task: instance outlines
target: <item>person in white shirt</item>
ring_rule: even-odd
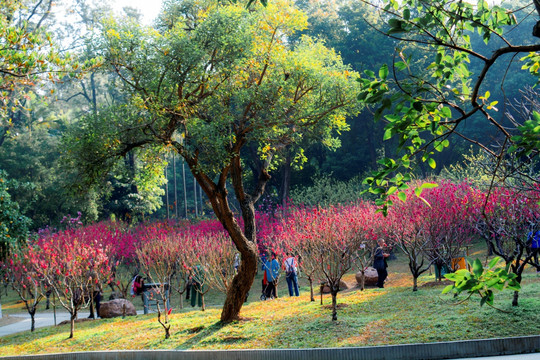
[[[286,258],[284,262],[284,267],[286,274],[286,280],[288,285],[289,295],[293,297],[293,290],[294,292],[294,296],[299,296],[299,291],[297,275],[298,271],[297,270],[297,262],[295,258],[291,252],[287,252]]]

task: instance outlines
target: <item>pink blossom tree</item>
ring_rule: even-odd
[[[428,249],[430,260],[440,268],[445,265],[451,272],[456,270],[457,263],[453,260],[463,256],[465,246],[469,245],[474,235],[474,228],[471,214],[477,205],[472,194],[472,190],[469,184],[465,182],[457,184],[444,181],[434,188],[427,183],[420,185],[420,189],[424,188],[421,199],[425,199],[427,203],[418,205],[419,216],[423,224],[419,233],[428,243]]]
[[[409,268],[413,278],[413,291],[417,291],[419,276],[427,271],[433,263],[439,270],[439,279],[442,275],[440,271],[444,265],[451,271],[455,271],[456,262],[452,259],[462,256],[464,246],[468,245],[474,235],[473,221],[470,215],[476,204],[472,196],[472,190],[467,183],[456,184],[444,181],[437,185],[427,182],[414,184],[407,190],[390,198],[394,205],[389,208],[386,226],[387,236],[407,255]]]
[[[423,205],[413,197],[404,202],[398,201],[389,209],[387,218],[388,238],[400,248],[408,258],[408,266],[413,278],[413,291],[417,291],[417,285],[419,276],[428,270],[432,263],[426,256],[426,249],[428,245],[427,239],[421,235],[422,227],[422,222],[419,218],[419,213],[416,208]]]
[[[4,277],[4,281],[9,282],[12,288],[23,302],[31,318],[31,331],[35,331],[35,315],[37,311],[39,303],[45,298],[46,287],[44,279],[40,271],[36,271],[33,265],[29,260],[26,249],[22,249],[24,250],[11,252],[9,257],[4,263],[0,263],[0,272]]]
[[[350,206],[337,206],[324,209],[320,208],[306,209],[290,209],[286,220],[285,231],[282,235],[281,246],[297,249],[301,256],[300,264],[310,263],[316,270],[316,276],[329,286],[332,299],[332,320],[337,320],[337,295],[342,277],[353,267],[354,252],[359,248],[360,237],[357,236],[355,215]]]
[[[528,251],[527,234],[540,222],[540,191],[520,191],[508,188],[494,188],[489,192],[478,191],[476,197],[478,204],[474,215],[476,230],[486,242],[491,252],[503,259],[510,268],[512,273],[517,275],[516,282],[521,283],[523,272],[527,263],[532,264],[533,253]],[[515,291],[512,302],[512,306],[518,306],[519,291]]]
[[[163,328],[165,332],[165,339],[170,338],[170,325],[168,316],[170,312],[169,305],[169,291],[170,287],[173,282],[173,278],[179,269],[178,266],[178,256],[183,253],[181,249],[182,245],[173,235],[164,233],[159,236],[141,243],[140,248],[136,249],[137,258],[143,272],[152,281],[153,285],[152,289],[147,293],[156,298],[155,299],[157,306],[157,320]],[[163,310],[164,320],[161,319],[162,313],[160,302],[163,306]]]
[[[67,230],[49,237],[40,239],[37,244],[28,248],[28,260],[32,267],[45,282],[55,293],[60,303],[70,314],[70,321],[71,325],[69,338],[73,338],[74,330],[74,324],[80,309],[86,307],[90,304],[94,287],[110,279],[111,271],[108,254],[109,250],[97,238],[92,242],[84,241],[78,238],[75,230]]]
[[[366,202],[362,202],[349,207],[350,214],[352,218],[347,225],[351,227],[352,234],[356,237],[353,261],[355,266],[360,274],[360,289],[364,291],[365,285],[365,270],[373,261],[374,250],[377,245],[377,239],[382,237],[390,240],[386,235],[386,229],[385,227],[387,220],[381,212],[376,212],[376,208],[373,204]]]
[[[226,233],[222,232],[202,234],[198,238],[196,249],[193,253],[197,256],[193,261],[192,264],[199,264],[205,272],[205,283],[211,288],[226,294],[232,284],[232,280],[236,273],[235,264],[235,257],[238,253],[234,245]]]

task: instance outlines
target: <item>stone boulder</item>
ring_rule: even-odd
[[[346,282],[345,282],[342,280],[340,280],[339,289],[340,291],[343,290],[349,289],[349,287]],[[328,285],[324,285],[322,292],[325,294],[329,294],[330,292],[330,288]]]
[[[102,318],[110,318],[122,316],[125,314],[127,316],[133,316],[137,314],[135,307],[131,302],[125,299],[116,299],[106,302],[102,302],[99,311],[99,316]]]
[[[377,270],[371,267],[368,267],[364,272],[364,282],[365,286],[374,286],[377,284],[378,278]],[[358,284],[362,283],[361,282],[361,272],[357,272],[355,277]]]

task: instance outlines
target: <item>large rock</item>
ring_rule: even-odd
[[[339,289],[340,291],[343,290],[349,289],[349,287],[346,282],[345,282],[342,280],[340,280]],[[326,294],[330,293],[330,288],[328,285],[324,285],[323,289],[322,290],[323,293]]]
[[[125,314],[127,316],[133,316],[137,314],[135,307],[131,302],[125,299],[116,299],[106,302],[102,302],[99,311],[99,316],[102,318],[110,318],[122,316]]]
[[[377,270],[371,267],[368,267],[364,272],[364,285],[369,286],[373,286],[377,284],[378,278]],[[358,284],[361,284],[361,272],[357,272],[355,277]]]

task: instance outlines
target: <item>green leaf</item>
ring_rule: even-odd
[[[452,114],[450,108],[446,107],[442,107],[441,112],[442,116],[445,118],[451,118]]]
[[[407,8],[406,7],[403,11],[403,18],[408,21],[410,18],[410,10]]]
[[[364,75],[365,73],[368,77],[372,78],[376,75],[375,74],[373,71],[369,70],[364,70]]]
[[[417,101],[413,103],[413,107],[416,111],[420,112],[421,110],[422,112],[423,106],[422,102],[418,101]]]
[[[423,189],[429,189],[438,187],[438,184],[434,183],[426,183],[428,182],[421,184],[420,188],[421,187]]]
[[[490,269],[494,268],[499,261],[500,261],[500,257],[494,257],[490,262],[488,265],[488,266]]]
[[[393,134],[393,128],[388,128],[384,133],[383,137],[383,141],[385,141],[391,139],[391,138]]]
[[[397,196],[398,196],[398,197],[402,202],[406,202],[407,198],[407,196],[405,192],[399,192]]]
[[[387,64],[383,64],[379,70],[379,77],[384,80],[386,80],[387,77],[389,72],[388,66]]]
[[[483,267],[481,262],[478,258],[474,260],[473,267],[473,273],[476,275],[474,276],[480,277],[483,273]]]
[[[434,169],[436,168],[436,163],[434,159],[433,158],[429,158],[428,161],[429,166]]]
[[[461,276],[465,278],[469,278],[470,276],[470,272],[466,269],[460,269],[456,271],[455,274]]]
[[[483,306],[486,302],[487,299],[484,295],[481,299],[480,304],[480,306]]]
[[[443,289],[442,294],[445,294],[453,290],[454,289],[454,285],[449,285],[447,286]]]

